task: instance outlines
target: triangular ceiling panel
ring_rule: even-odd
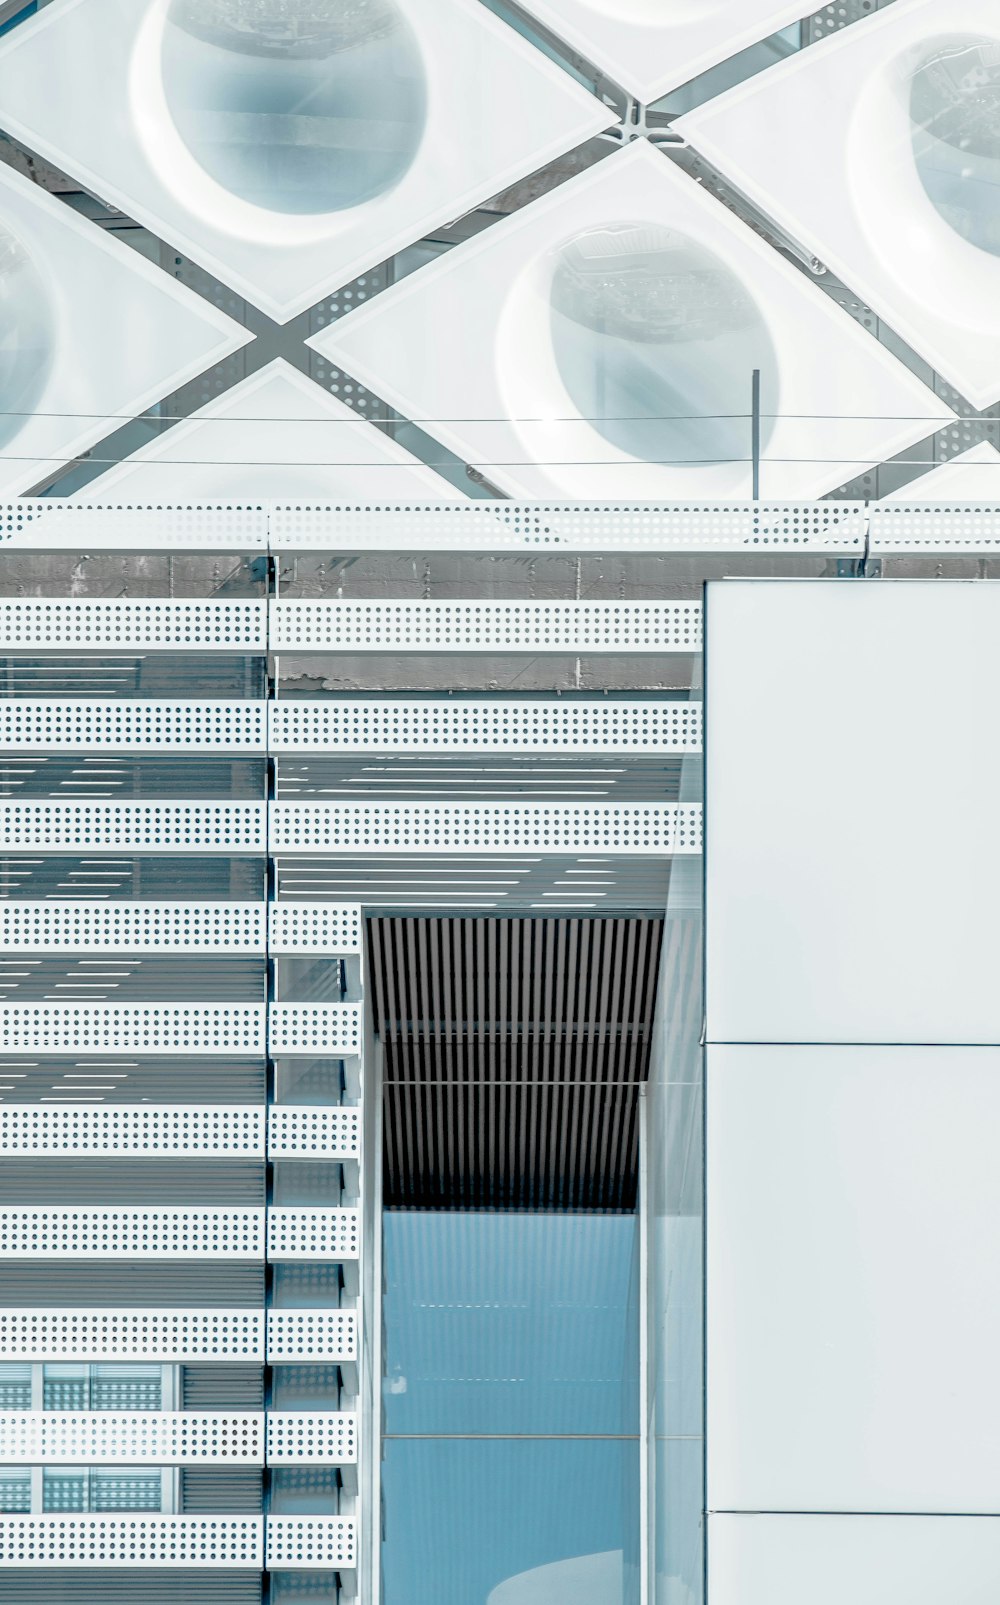
[[[225,0],[55,0],[0,43],[0,126],[185,253],[274,318],[283,322],[437,226],[457,217],[615,122],[616,115],[476,0],[328,0],[256,0],[251,8]]]
[[[1000,504],[1000,453],[989,442],[981,442],[881,499],[890,502],[967,502]]]
[[[948,408],[813,283],[660,153],[641,140],[427,266],[313,337],[310,343],[512,495],[558,499],[661,500],[747,497],[751,490],[751,398],[753,369],[761,371],[762,429],[761,494],[767,498],[806,499],[819,496],[953,419]]]

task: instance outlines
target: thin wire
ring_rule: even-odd
[[[243,423],[345,425],[360,423],[415,424],[510,423],[579,423],[602,424],[614,422],[646,423],[716,421],[751,421],[753,413],[743,412],[715,414],[639,415],[605,415],[590,417],[579,415],[507,415],[500,417],[478,417],[459,415],[449,417],[375,416],[359,413],[350,418],[247,416],[227,417],[218,415],[143,413],[116,414],[107,412],[49,412],[0,409],[0,417],[19,418],[46,418],[64,420],[98,420],[112,422],[189,422],[238,425]],[[761,420],[911,422],[934,423],[934,415],[877,414],[871,415],[859,414],[773,413],[761,412]],[[997,420],[977,414],[967,418],[949,412],[941,415],[941,424],[992,422]]]
[[[347,468],[418,470],[422,467],[456,469],[465,459],[414,460],[403,462],[316,459],[291,461],[256,458],[247,460],[213,458],[156,460],[134,459],[131,454],[120,457],[95,457],[87,453],[53,456],[34,454],[24,456],[0,453],[0,461],[31,463],[54,463],[67,467],[92,465],[111,466],[130,463],[140,469],[156,468],[173,469],[182,466],[232,468],[317,468],[331,470]],[[479,471],[494,468],[569,468],[583,470],[595,467],[636,468],[659,466],[681,467],[750,465],[752,458],[746,457],[598,459],[590,458],[559,460],[535,458],[511,460],[487,459],[477,456],[468,463]],[[876,462],[860,454],[830,458],[812,455],[780,457],[761,456],[761,465],[790,465],[839,466],[857,473],[865,470],[856,467],[857,463]],[[895,464],[901,467],[946,467],[950,460],[908,458]],[[1000,463],[984,463],[975,467],[999,467]]]

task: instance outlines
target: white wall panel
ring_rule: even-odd
[[[356,1464],[358,1457],[358,1418],[354,1413],[316,1410],[298,1410],[290,1412],[268,1411],[266,1430],[266,1459],[269,1466],[293,1466],[299,1464]]]
[[[8,852],[82,853],[123,851],[158,855],[187,853],[246,854],[265,852],[265,804],[245,802],[45,802],[5,802],[0,805],[0,850]]]
[[[266,602],[255,600],[102,599],[17,597],[0,599],[0,647],[5,653],[151,651],[261,653],[266,649]]]
[[[0,1360],[37,1362],[73,1360],[86,1363],[116,1361],[189,1362],[264,1361],[264,1312],[235,1309],[97,1309],[41,1307],[0,1309]]]
[[[106,1159],[129,1156],[168,1157],[264,1157],[265,1110],[260,1107],[228,1105],[99,1107],[11,1104],[0,1106],[0,1155],[99,1155]]]
[[[9,1259],[219,1259],[262,1260],[264,1256],[264,1209],[245,1210],[89,1207],[19,1206],[0,1209],[0,1258]]]
[[[267,1147],[270,1160],[297,1159],[359,1163],[361,1150],[361,1110],[353,1107],[330,1108],[289,1105],[272,1105],[268,1111]]]
[[[357,1529],[354,1520],[337,1517],[272,1516],[266,1517],[266,1564],[270,1570],[316,1570],[353,1569],[357,1563]]]
[[[1000,1590],[1000,1519],[865,1515],[825,1516],[765,1514],[757,1516],[716,1514],[709,1521],[709,1599],[712,1605],[871,1605],[987,1605],[992,1605]]]
[[[712,1046],[708,1058],[707,1164],[708,1470],[710,1509],[754,1510],[996,1513],[1000,1471],[1000,1368],[1000,1264],[994,1251],[994,1224],[1000,1216],[1000,1170],[996,1162],[996,1133],[1000,1126],[1000,1048],[759,1046]]]
[[[271,904],[269,912],[269,947],[273,953],[318,953],[330,955],[355,956],[362,952],[362,912],[359,904],[336,904],[317,900],[312,902],[279,901]]]
[[[266,705],[263,701],[194,700],[175,702],[152,698],[97,701],[75,698],[62,702],[50,698],[43,701],[7,700],[0,703],[0,748],[35,752],[96,751],[122,751],[262,753],[266,750]]]
[[[269,1007],[269,1045],[272,1056],[305,1055],[355,1056],[361,1053],[363,1038],[363,1010],[359,1005],[350,1004],[272,1003]]]
[[[270,805],[270,836],[272,851],[287,853],[395,853],[476,854],[542,853],[656,856],[699,853],[701,846],[701,805],[658,803],[628,805],[513,803],[499,804],[331,804],[279,803]]]
[[[358,1260],[360,1252],[360,1212],[356,1209],[271,1207],[267,1213],[267,1257],[271,1262],[344,1261]]]
[[[164,903],[142,900],[73,901],[64,903],[27,899],[12,899],[0,903],[0,944],[6,951],[55,953],[76,952],[115,952],[121,954],[144,952],[175,953],[200,950],[228,953],[265,951],[265,904],[259,903],[212,902],[201,904],[189,902]]]
[[[23,498],[0,505],[0,543],[3,547],[39,551],[125,550],[135,552],[194,550],[201,552],[227,551],[248,552],[266,550],[268,543],[268,509],[260,504],[207,505],[203,502],[196,506],[180,503],[155,505],[85,504],[62,498]]]
[[[11,1464],[72,1464],[77,1462],[140,1465],[227,1464],[264,1465],[264,1413],[259,1412],[237,1415],[218,1413],[206,1415],[193,1412],[125,1411],[68,1412],[57,1410],[22,1410],[0,1415],[0,1461]]]
[[[263,1561],[263,1516],[162,1516],[133,1513],[121,1516],[64,1514],[29,1516],[0,1516],[0,1563],[12,1568],[78,1567],[83,1568],[127,1567],[259,1570]]]
[[[0,1048],[8,1052],[58,1054],[77,1052],[146,1055],[262,1056],[265,1052],[265,1005],[168,1003],[127,1004],[0,1004]]]
[[[785,582],[771,584],[727,582],[709,587],[707,767],[707,1016],[710,1041],[1000,1042],[1000,991],[996,984],[994,925],[1000,894],[1000,859],[992,850],[1000,785],[1000,750],[991,738],[1000,683],[1000,588],[993,584]]]
[[[352,1364],[358,1360],[359,1320],[357,1312],[351,1309],[318,1310],[269,1308],[267,1312],[267,1357],[269,1365],[306,1363],[319,1364],[329,1363]]]

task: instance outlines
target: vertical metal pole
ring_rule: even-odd
[[[759,369],[754,369],[752,373],[751,449],[752,465],[752,499],[758,502],[760,495],[760,382],[761,374]]]

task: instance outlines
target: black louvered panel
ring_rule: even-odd
[[[531,1087],[505,1083],[432,1085],[411,1083],[385,1086],[385,1154],[383,1187],[385,1207],[444,1209],[540,1209],[621,1211],[634,1209],[636,1200],[638,1087],[569,1087],[548,1082]]]
[[[79,1570],[57,1568],[33,1570],[11,1569],[4,1572],[1,1596],[5,1605],[261,1605],[262,1579],[258,1572],[215,1570],[201,1572],[179,1569],[172,1571]]]
[[[221,1307],[262,1307],[264,1302],[264,1266],[250,1262],[222,1261],[26,1261],[6,1261],[0,1280],[0,1307],[58,1307],[62,1306],[202,1308]]]
[[[56,1157],[6,1159],[0,1167],[0,1204],[152,1206],[173,1204],[237,1208],[262,1206],[265,1201],[265,1167],[263,1161],[232,1159],[173,1160],[165,1158],[129,1160],[101,1155],[83,1159]]]
[[[185,1514],[259,1514],[263,1506],[263,1477],[260,1469],[249,1467],[207,1466],[182,1468],[180,1475],[180,1511]]]
[[[209,1411],[226,1410],[258,1410],[264,1407],[263,1370],[258,1364],[220,1364],[186,1365],[181,1368],[181,1408],[187,1410]]]

